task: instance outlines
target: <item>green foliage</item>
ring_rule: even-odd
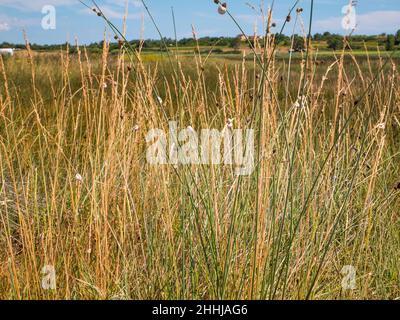
[[[332,37],[328,39],[327,43],[327,47],[330,49],[335,50],[342,49],[343,47],[343,41],[342,37],[336,36],[332,36]]]
[[[396,45],[400,45],[400,29],[399,29],[396,34],[395,37],[395,39]]]
[[[238,38],[236,38],[231,42],[230,47],[236,49],[240,48],[242,42],[241,42],[240,38],[236,37]]]
[[[237,50],[244,46],[248,46],[247,41],[243,41],[239,37],[203,37],[198,39],[190,38],[182,38],[177,41],[178,47],[184,49],[190,49],[197,46],[206,47],[232,48]],[[400,45],[400,29],[394,36],[378,35],[354,35],[349,39],[350,47],[354,50],[360,50],[365,46],[373,50],[378,46],[383,48],[388,46],[393,49],[395,45]],[[337,50],[343,48],[343,35],[335,34],[328,32],[323,33],[316,33],[312,38],[319,49],[326,49]],[[130,45],[135,48],[141,46],[144,51],[165,51],[165,45],[168,47],[175,47],[176,43],[175,39],[167,38],[161,40],[150,39],[142,40],[136,39],[129,41]],[[43,45],[33,43],[31,46],[32,50],[39,51],[56,51],[69,46],[71,53],[75,53],[74,45],[66,43],[61,44]],[[292,38],[286,35],[277,33],[274,38],[276,45],[284,47],[290,47]],[[293,48],[296,52],[306,49],[303,35],[294,34],[294,44]],[[88,51],[96,53],[103,50],[103,40],[85,45]],[[0,44],[0,48],[13,48],[24,49],[26,45],[4,42]],[[119,45],[116,40],[115,42],[110,43],[110,52],[115,52],[119,50]],[[253,37],[249,36],[250,42],[254,45]],[[259,42],[262,47],[263,43],[261,38]],[[388,44],[388,36],[390,42]]]
[[[393,51],[395,46],[395,36],[393,35],[388,35],[386,41],[385,47],[386,51]]]
[[[296,35],[294,37],[293,48],[294,50],[299,51],[304,50],[305,48],[305,41],[303,37]]]

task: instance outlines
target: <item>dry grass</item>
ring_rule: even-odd
[[[302,60],[293,60],[288,74],[288,61],[273,60],[263,74],[255,62],[229,62],[197,55],[192,58],[159,62],[128,62],[122,49],[120,56],[109,57],[105,45],[103,56],[89,57],[84,50],[73,56],[64,51],[52,56],[34,55],[29,51],[14,59],[0,60],[0,248],[0,298],[19,299],[145,299],[152,298],[175,299],[267,299],[367,299],[400,297],[400,219],[399,190],[394,189],[400,179],[399,167],[400,99],[398,61],[391,61],[382,69],[383,59],[368,60],[342,54],[333,59],[321,60],[312,52]],[[182,128],[223,128],[228,118],[234,118],[235,128],[256,128],[258,164],[254,175],[239,178],[229,166],[151,166],[146,163],[146,132],[155,127],[168,131],[168,120],[177,120]],[[43,265],[55,265],[58,289],[48,291],[41,288]],[[356,267],[356,290],[343,290],[341,270],[346,264]],[[294,105],[300,94],[305,96],[306,106],[297,109]],[[269,42],[265,51],[272,55],[273,47]],[[76,173],[83,177],[83,181],[76,180]]]

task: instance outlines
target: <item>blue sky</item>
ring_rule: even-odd
[[[101,40],[106,27],[102,20],[76,0],[0,0],[0,43],[4,41],[18,43],[23,43],[23,36],[22,29],[26,31],[30,42],[51,44],[69,41],[73,42],[76,37],[80,43],[88,43]],[[227,15],[220,16],[217,12],[217,7],[212,0],[145,0],[165,37],[173,37],[173,27],[170,7],[174,7],[177,24],[178,37],[190,37],[193,24],[198,36],[234,36],[240,33]],[[358,28],[355,34],[366,34],[393,33],[400,29],[400,0],[359,0],[356,8]],[[342,14],[342,7],[347,4],[350,0],[315,0],[313,33],[327,31],[341,33],[345,33],[341,26]],[[136,0],[129,0],[129,14],[127,24],[127,34],[129,39],[139,38],[144,29],[144,38],[159,38],[140,2]],[[245,3],[250,3],[256,8],[260,6],[260,0],[225,0],[228,4],[230,12],[236,17],[246,32],[250,34],[254,33],[255,25],[261,33],[262,23],[257,12]],[[126,0],[98,0],[97,3],[103,8],[106,15],[118,26],[122,26],[122,19]],[[53,5],[56,9],[56,30],[45,30],[40,26],[43,17],[42,10],[44,5]],[[275,0],[274,19],[279,27],[286,15],[294,0]],[[303,19],[307,29],[310,0],[300,0],[300,6],[304,8]],[[293,20],[289,25],[286,33],[290,33],[293,27]],[[264,6],[268,7],[273,0],[264,0]],[[106,29],[106,35],[111,35],[110,31]],[[301,26],[296,32],[301,33]],[[91,0],[84,1],[89,4]]]

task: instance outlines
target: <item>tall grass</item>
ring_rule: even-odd
[[[273,35],[267,32],[263,43],[255,42],[253,60],[229,61],[202,55],[199,49],[190,59],[171,54],[157,62],[143,60],[140,50],[130,47],[122,32],[110,25],[123,42],[119,56],[109,56],[107,40],[101,56],[89,55],[83,46],[72,56],[66,47],[57,54],[36,54],[29,49],[12,59],[0,60],[0,246],[0,297],[16,299],[48,298],[55,299],[286,299],[399,298],[400,209],[398,184],[399,178],[400,93],[397,60],[383,57],[367,60],[343,51],[331,59],[320,59],[308,36],[307,52],[301,59],[277,60]],[[182,166],[152,166],[147,163],[145,135],[149,129],[160,128],[168,132],[168,120],[177,120],[181,128],[224,128],[229,118],[234,118],[235,128],[256,128],[256,171],[248,177],[235,177],[233,166],[192,165]],[[54,265],[57,278],[57,290],[43,290],[41,268],[46,265]],[[350,264],[356,269],[356,289],[343,290],[341,269]],[[269,30],[272,14],[270,10],[265,17]]]

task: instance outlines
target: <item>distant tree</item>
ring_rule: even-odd
[[[335,50],[342,49],[343,47],[343,41],[341,37],[337,36],[331,36],[327,41],[327,47],[335,51]]]
[[[385,48],[387,45],[390,49],[400,45],[400,29],[391,37],[379,35],[353,35],[351,38],[351,47],[354,49],[363,49],[365,45],[375,48],[377,46]],[[213,46],[237,48],[238,44],[237,38],[233,37],[224,37],[203,37],[196,40],[191,37],[178,40],[178,47],[195,47],[198,41],[199,47],[209,47]],[[329,48],[336,50],[343,47],[343,36],[325,31],[324,33],[317,33],[312,37],[316,41],[324,41],[328,42]],[[143,43],[143,49],[147,51],[165,51],[164,41],[168,48],[175,45],[175,39],[163,38],[163,42],[159,39],[146,39]],[[66,50],[66,43],[60,44],[39,44],[31,43],[31,49],[39,51],[43,51]],[[275,43],[280,46],[291,46],[292,42],[292,38],[284,35],[275,34]],[[303,36],[295,34],[293,50],[297,51],[301,51],[305,49],[306,44]],[[103,41],[91,43],[85,47],[92,52],[101,52],[103,48]],[[0,48],[17,48],[24,49],[26,44],[20,43],[14,43],[4,42],[0,44]],[[129,41],[134,47],[138,48],[142,41],[133,39]],[[110,46],[110,51],[118,50],[118,44],[115,40]],[[263,40],[259,39],[258,44],[263,47]],[[241,46],[247,45],[247,41],[242,41]],[[252,35],[250,41],[254,43]]]
[[[300,51],[305,49],[305,42],[304,38],[298,35],[296,35],[294,36],[293,45],[293,49],[297,51]]]
[[[322,36],[322,40],[327,40],[331,37],[331,33],[329,32],[324,32]]]
[[[323,35],[320,33],[316,33],[313,38],[315,41],[321,41],[323,39]]]
[[[395,41],[396,45],[400,45],[400,31],[399,29],[396,33],[395,37]]]
[[[230,44],[230,47],[235,49],[239,49],[241,45],[241,39],[238,37],[237,37],[233,39]]]
[[[279,45],[284,45],[288,43],[290,43],[290,38],[287,36],[283,34],[277,33],[275,35],[275,43]]]
[[[385,47],[386,51],[390,51],[394,50],[395,44],[395,36],[393,35],[388,35],[386,41]]]
[[[250,48],[254,48],[256,44],[254,37],[249,37],[248,40],[245,41],[246,45]]]

